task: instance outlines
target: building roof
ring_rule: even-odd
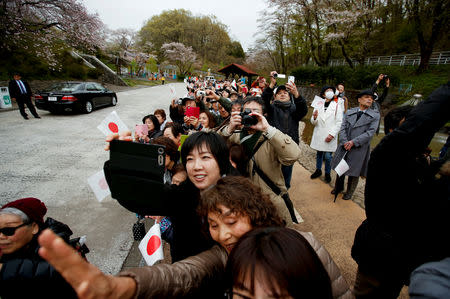
[[[258,74],[244,66],[234,63],[231,64],[226,66],[219,70],[218,71],[218,72],[226,74],[237,74],[249,76],[254,76],[258,75]]]

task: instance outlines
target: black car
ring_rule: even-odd
[[[114,107],[117,103],[117,96],[115,92],[109,90],[100,84],[95,82],[61,82],[55,84],[47,90],[39,93],[35,95],[35,104],[38,109],[50,111],[51,113],[66,111],[80,111],[86,113],[90,113],[97,107],[113,105]]]

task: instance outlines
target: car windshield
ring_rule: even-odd
[[[76,90],[78,90],[82,88],[82,84],[80,83],[61,82],[53,85],[48,89],[48,91],[53,92],[59,91],[60,92],[72,92]]]

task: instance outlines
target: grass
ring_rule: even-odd
[[[122,78],[128,85],[129,86],[133,87],[136,86],[154,86],[161,85],[163,81],[159,80],[149,80],[133,78]],[[165,84],[167,84],[176,81],[168,80],[164,80],[166,81]]]

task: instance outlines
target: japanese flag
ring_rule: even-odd
[[[95,195],[98,201],[100,202],[106,197],[111,194],[108,184],[107,184],[103,170],[101,170],[93,175],[87,179],[88,183]]]
[[[234,79],[233,82],[232,81],[231,85],[237,92],[237,87],[236,82]]]
[[[142,255],[146,262],[149,266],[153,265],[156,261],[164,259],[163,253],[163,249],[160,231],[160,225],[156,222],[150,229],[140,243],[138,247]]]
[[[113,133],[117,133],[121,132],[129,130],[128,129],[128,127],[121,120],[116,112],[117,111],[113,111],[105,118],[97,128],[106,136]]]

